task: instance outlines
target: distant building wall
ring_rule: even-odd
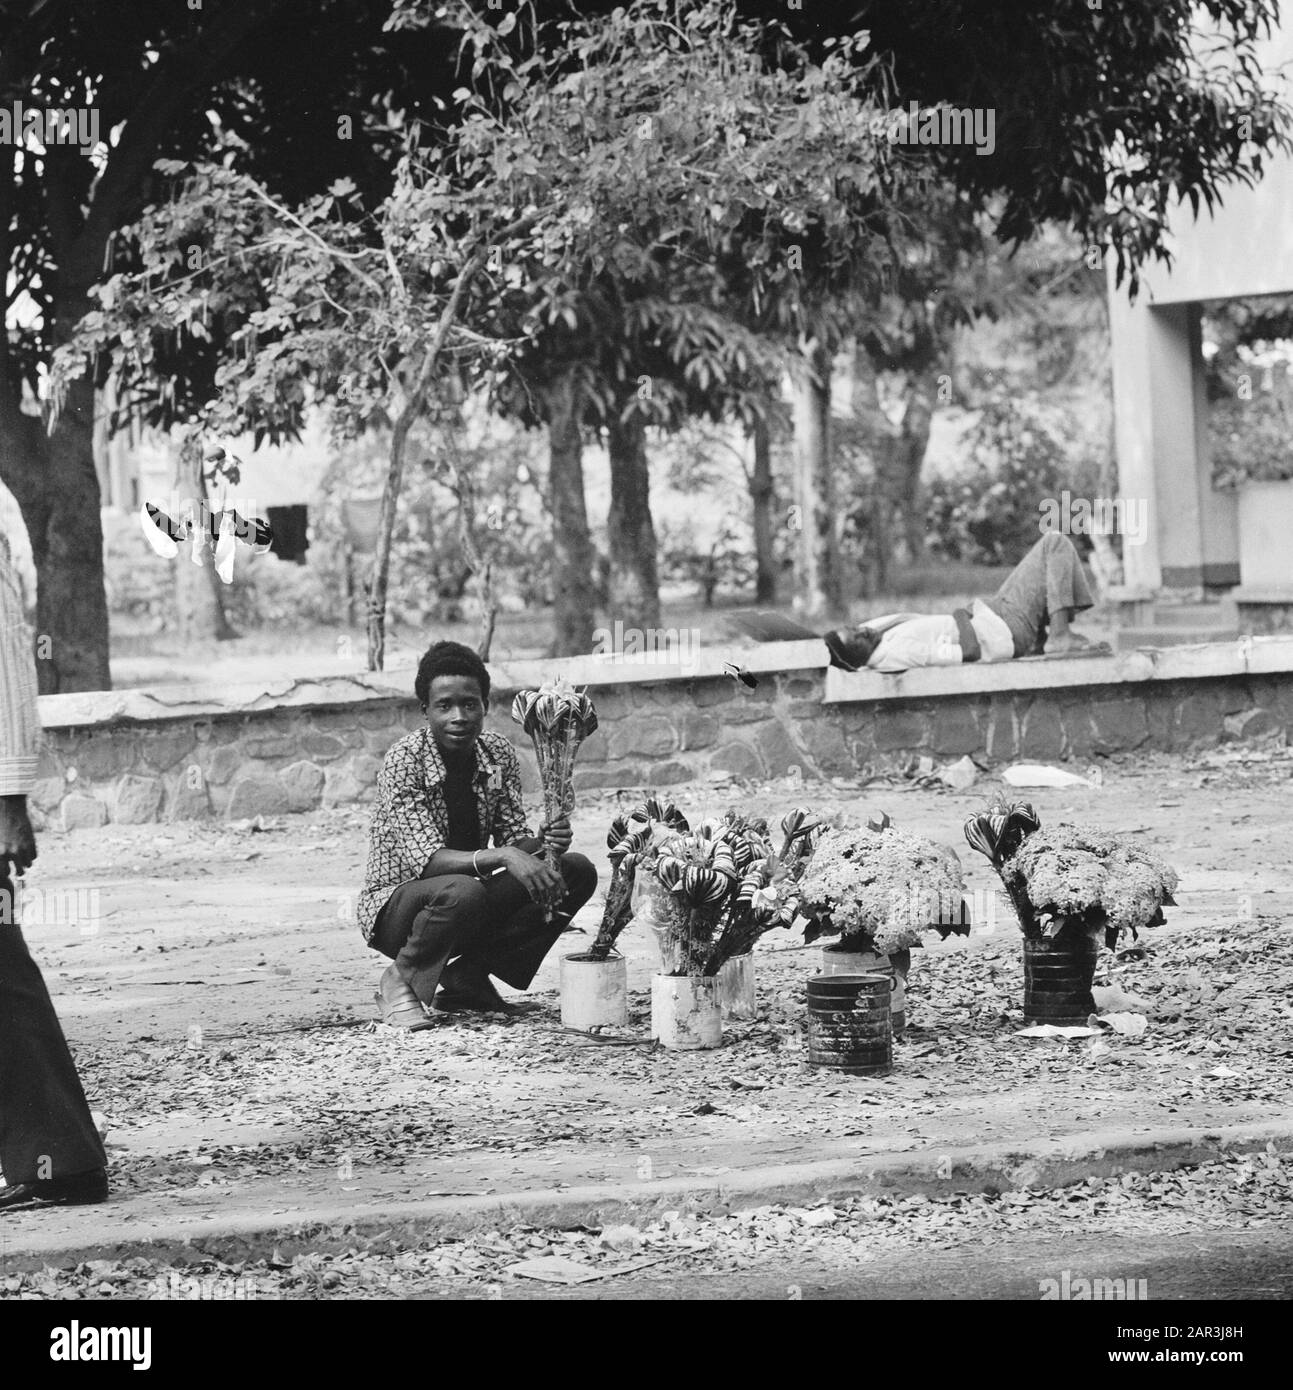
[[[1109,267],[1114,402],[1120,494],[1148,502],[1152,534],[1145,545],[1124,548],[1124,579],[1130,588],[1224,588],[1240,583],[1236,497],[1213,491],[1198,307],[1202,301],[1293,292],[1293,157],[1271,158],[1259,183],[1250,188],[1234,183],[1222,190],[1220,206],[1210,213],[1204,204],[1197,219],[1187,202],[1173,212],[1166,244],[1174,259],[1169,269],[1155,263],[1142,267],[1142,286],[1136,302],[1114,284],[1112,263]],[[1260,65],[1268,74],[1293,61],[1293,28],[1284,28],[1261,47]],[[1289,585],[1293,587],[1293,555],[1290,551]]]

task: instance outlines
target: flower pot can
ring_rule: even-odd
[[[875,974],[842,975],[820,975],[808,980],[808,1060],[811,1065],[852,1075],[881,1075],[892,1069],[892,976]]]
[[[636,927],[651,940],[656,952],[656,961],[662,973],[665,968],[663,942],[666,929],[666,919],[664,914],[668,904],[668,891],[651,876],[640,874],[636,877],[630,898],[630,905],[634,914],[630,922],[630,928]]]
[[[564,1027],[585,1031],[598,1027],[624,1027],[628,1021],[627,990],[627,960],[615,952],[605,960],[593,960],[586,954],[567,955],[561,961],[560,978],[561,1020]]]
[[[672,976],[657,974],[652,978],[652,1036],[668,1048],[678,1050],[696,1050],[717,1048],[722,1042],[722,1014],[717,977]]]
[[[1099,949],[1099,943],[1089,937],[1079,936],[1069,939],[1025,939],[1023,943],[1024,967],[1024,1015],[1026,1021],[1061,1026],[1083,1026],[1095,1009],[1092,986]]]
[[[719,986],[719,1000],[723,1018],[747,1020],[754,1018],[756,1013],[756,988],[754,959],[752,952],[730,958],[721,966],[717,977]]]
[[[905,1030],[906,1022],[905,969],[900,969],[898,964],[892,957],[872,952],[846,952],[826,947],[822,953],[822,972],[826,975],[858,975],[870,973],[887,974],[892,980],[891,1003],[893,1033],[898,1034]],[[910,954],[904,951],[903,956],[909,964]]]

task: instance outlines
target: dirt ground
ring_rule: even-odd
[[[266,824],[117,827],[42,836],[31,888],[98,892],[97,931],[69,923],[28,926],[95,1108],[106,1117],[115,1193],[147,1204],[216,1210],[232,1198],[277,1209],[398,1194],[471,1193],[694,1173],[844,1154],[890,1153],[1105,1130],[1285,1121],[1293,1041],[1293,878],[1288,869],[1291,751],[1230,748],[1183,760],[1161,757],[1106,761],[1102,786],[1027,792],[1046,821],[1085,820],[1159,849],[1182,875],[1170,924],[1143,937],[1148,956],[1124,962],[1105,951],[1098,979],[1139,996],[1150,1021],[1144,1038],[1041,1043],[1020,1038],[1022,979],[1018,931],[1003,905],[995,924],[916,953],[909,987],[912,1027],[898,1043],[893,1075],[855,1080],[808,1068],[802,1052],[802,988],[820,953],[779,932],[764,938],[757,956],[761,1012],[751,1023],[729,1023],[717,1053],[670,1053],[648,1045],[649,987],[655,944],[632,927],[627,935],[632,1019],[626,1045],[607,1045],[561,1030],[557,1002],[558,957],[587,941],[571,933],[548,958],[531,992],[542,1007],[525,1017],[454,1017],[411,1037],[376,1026],[373,992],[384,959],[366,950],[351,917],[366,851],[367,807],[280,818]],[[1001,783],[987,773],[965,794],[903,785],[728,783],[672,791],[685,813],[696,818],[734,805],[773,816],[798,803],[863,817],[883,808],[898,824],[957,847],[975,900],[998,886],[986,862],[965,846],[960,825]],[[602,845],[618,797],[585,795],[574,816],[575,840],[606,869]],[[600,891],[579,922],[593,929],[600,915]]]

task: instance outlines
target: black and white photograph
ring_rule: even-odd
[[[1275,1306],[1293,1292],[1293,5],[1249,0],[0,0],[0,261],[6,272],[0,389],[0,1321],[26,1373],[338,1373],[331,1348],[393,1339],[402,1303],[623,1304],[606,1332],[635,1304],[877,1303],[891,1375],[945,1316],[931,1369],[958,1369],[987,1336],[1027,1378],[1125,1365],[1275,1366]],[[714,1346],[763,1338],[734,1305]],[[1060,1304],[1020,1331],[1004,1304]],[[417,1345],[386,1362],[419,1373]]]

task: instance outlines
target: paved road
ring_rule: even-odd
[[[626,1275],[566,1288],[520,1279],[495,1286],[490,1295],[504,1300],[858,1300],[1041,1300],[1043,1279],[1061,1282],[1066,1269],[1072,1291],[1077,1279],[1119,1279],[1145,1282],[1148,1300],[1288,1300],[1293,1298],[1293,1221],[1247,1232],[1201,1232],[1171,1237],[1121,1235],[1100,1240],[1063,1238],[1050,1234],[992,1232],[991,1240],[950,1250],[913,1250],[849,1268],[814,1263],[810,1250],[770,1260],[748,1271],[703,1272],[692,1267],[671,1274],[667,1263],[637,1275]],[[426,1288],[422,1298],[481,1297],[478,1286],[444,1284]],[[1242,1310],[1217,1313],[1217,1320],[1242,1323]]]

